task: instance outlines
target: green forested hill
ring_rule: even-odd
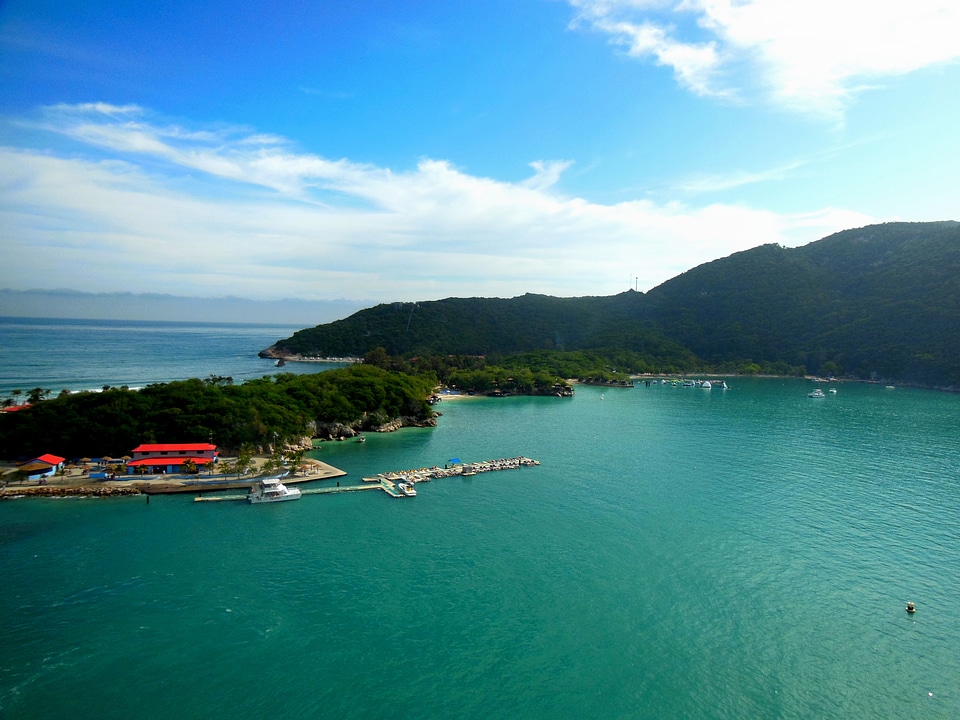
[[[70,458],[86,455],[124,456],[142,442],[162,442],[172,437],[186,442],[214,442],[224,450],[235,452],[244,445],[259,446],[314,435],[316,422],[333,422],[368,428],[405,416],[427,421],[434,416],[425,399],[436,383],[435,376],[391,372],[368,365],[355,366],[308,375],[281,374],[234,385],[231,378],[214,377],[149,385],[139,391],[113,387],[102,392],[79,392],[48,399],[15,413],[0,413],[0,458],[31,457],[47,451]]]
[[[362,355],[379,346],[396,355],[449,354],[481,355],[518,353],[544,349],[630,351],[643,354],[649,363],[691,369],[706,366],[729,371],[750,362],[782,372],[841,373],[863,378],[941,386],[960,386],[960,222],[890,223],[841,232],[797,249],[766,245],[699,266],[644,294],[629,292],[609,297],[559,298],[530,294],[511,299],[453,298],[439,301],[380,305],[336,322],[300,331],[269,350],[278,354]]]
[[[842,372],[859,377],[940,385],[960,385],[960,222],[892,223],[845,231],[803,247],[788,249],[769,244],[700,266],[648,292],[641,316],[658,327],[667,336],[711,362],[748,359],[765,363],[777,362],[804,367],[811,372]]]
[[[666,339],[651,323],[638,320],[643,296],[633,292],[609,297],[560,298],[530,294],[510,299],[456,298],[428,302],[382,304],[336,322],[299,331],[273,347],[280,353],[329,356],[362,356],[376,347],[383,347],[390,355],[473,355],[512,354],[537,350],[571,350],[605,348],[624,348],[654,354],[684,353],[683,349]]]

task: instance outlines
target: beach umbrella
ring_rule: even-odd
[[[451,458],[448,462],[456,464],[458,464],[462,463],[461,459],[458,457],[454,458]]]
[[[80,459],[81,464],[82,463],[87,463],[91,462],[91,458],[87,457],[84,457]]]

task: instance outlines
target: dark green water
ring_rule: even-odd
[[[366,443],[326,444],[317,456],[349,473],[343,484],[380,471],[521,455],[540,459],[542,466],[420,484],[417,497],[394,500],[379,492],[313,496],[275,506],[191,502],[191,498],[22,500],[0,503],[0,718],[727,718],[957,718],[960,706],[960,396],[850,384],[823,400],[807,399],[808,382],[737,379],[729,391],[659,387],[613,390],[579,387],[575,399],[521,398],[445,402],[439,428],[372,436]],[[903,612],[907,599],[918,603],[915,616]]]

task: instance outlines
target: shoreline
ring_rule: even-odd
[[[93,480],[83,474],[70,474],[65,476],[46,478],[42,485],[38,480],[13,484],[7,483],[0,487],[0,500],[34,497],[54,497],[81,496],[110,497],[115,496],[199,493],[249,488],[257,482],[262,474],[252,474],[239,477],[214,476],[180,475],[159,475],[143,477],[123,476],[131,479]],[[297,484],[331,479],[346,476],[347,472],[321,461],[312,459],[308,462],[310,469],[302,473],[284,477],[284,484]],[[257,473],[258,467],[252,472]]]

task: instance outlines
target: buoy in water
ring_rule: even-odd
[[[915,613],[915,604],[912,602],[908,602],[906,606],[906,612],[911,613]]]

